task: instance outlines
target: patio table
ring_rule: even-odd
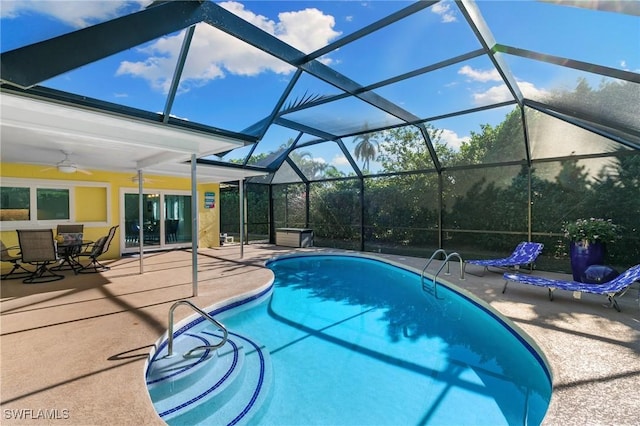
[[[50,269],[54,271],[72,270],[75,271],[83,266],[76,260],[78,254],[82,251],[83,247],[91,245],[95,241],[89,240],[71,240],[57,243],[58,253],[62,260],[60,264]]]

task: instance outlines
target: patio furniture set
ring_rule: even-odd
[[[11,271],[1,276],[2,279],[22,279],[24,283],[42,283],[60,280],[65,276],[57,272],[72,270],[74,274],[83,273],[93,273],[105,271],[110,268],[99,262],[98,258],[107,251],[119,225],[111,227],[107,235],[100,237],[97,241],[83,240],[83,225],[58,225],[55,238],[52,229],[33,229],[17,230],[19,245],[14,247],[6,247],[1,241],[1,260],[12,264]]]

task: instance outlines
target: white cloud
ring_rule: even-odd
[[[298,49],[305,53],[310,53],[324,46],[341,34],[333,29],[335,25],[335,20],[333,16],[327,15],[315,8],[308,8],[303,10],[278,13],[279,22],[275,22],[262,15],[258,15],[246,9],[243,4],[232,1],[219,3],[225,9]]]
[[[193,87],[201,86],[214,79],[223,78],[228,74],[254,76],[264,72],[272,72],[285,75],[294,71],[293,67],[206,24],[198,24],[182,77],[180,91],[186,91]],[[240,2],[228,1],[219,4],[226,9],[305,53],[309,53],[322,47],[341,34],[334,30],[335,22],[333,16],[327,15],[315,8],[279,13],[277,22],[247,10]],[[151,3],[151,0],[70,1],[52,0],[0,0],[2,16],[7,18],[33,12],[45,14],[78,28],[111,19],[130,11],[139,9]],[[139,51],[147,57],[139,61],[122,61],[115,75],[129,75],[145,79],[154,89],[166,92],[170,85],[178,55],[182,45],[184,32],[176,35],[162,37]],[[329,63],[331,58],[323,57],[322,62]]]
[[[191,88],[201,86],[212,80],[225,77],[227,73],[245,76],[254,76],[267,70],[280,74],[287,74],[293,71],[293,67],[225,33],[218,31],[209,25],[201,23],[197,25],[196,31],[191,44],[189,54],[183,71],[180,90],[184,92]],[[154,89],[167,92],[170,86],[177,58],[182,45],[184,33],[162,38],[140,51],[148,55],[144,61],[132,62],[122,62],[115,75],[130,75],[142,78],[148,81]]]
[[[456,22],[457,18],[454,11],[451,8],[451,4],[446,1],[442,1],[431,6],[430,10],[441,17],[441,22],[446,23]]]
[[[497,85],[499,86],[494,86],[483,92],[477,92],[473,94],[473,98],[476,104],[480,105],[484,105],[512,100],[514,99],[511,93],[506,85]]]
[[[294,71],[293,67],[207,24],[200,23],[197,27],[183,73],[180,91],[186,91],[193,87],[201,86],[214,79],[223,78],[228,74],[247,76],[254,76],[264,72],[273,72],[279,74],[288,74]],[[223,2],[221,6],[256,26],[306,53],[311,52],[327,44],[341,33],[332,30],[335,24],[334,18],[314,8],[310,8],[299,11],[279,13],[279,23],[245,9],[244,5],[236,2]],[[122,62],[116,75],[131,75],[146,79],[156,89],[166,92],[170,85],[175,64],[182,44],[183,33],[173,36],[163,37],[141,51],[149,56],[144,61],[132,62]],[[328,58],[323,58],[323,62],[329,62]]]
[[[441,140],[449,147],[455,150],[455,151],[459,151],[462,144],[470,140],[469,136],[460,137],[457,133],[452,130],[446,129],[442,129],[440,136]]]
[[[529,82],[520,81],[517,83],[523,95],[528,98],[535,99],[544,99],[551,94],[546,90],[537,88],[534,84]]]
[[[622,69],[627,69],[627,64],[626,60],[621,60],[619,64]]]
[[[75,28],[82,28],[100,22],[112,19],[123,14],[123,9],[130,8],[132,4],[138,4],[134,10],[144,7],[152,2],[148,0],[127,1],[123,0],[101,1],[71,1],[49,0],[2,0],[2,6],[0,9],[2,18],[10,18],[18,16],[23,13],[30,13],[34,12],[44,14],[50,16]]]
[[[499,73],[495,68],[490,70],[478,70],[474,69],[467,65],[464,65],[458,72],[458,74],[467,76],[468,77],[475,81],[485,82],[492,81],[500,81],[502,80]]]
[[[350,166],[350,164],[346,157],[342,154],[341,154],[334,156],[334,157],[330,163],[336,166]]]
[[[582,7],[596,10],[623,13],[629,15],[640,15],[640,2],[631,0],[618,0],[596,1],[572,0],[540,0],[546,2],[560,4],[564,6]]]
[[[267,18],[261,15],[257,15],[250,11],[245,9],[244,5],[240,3],[232,1],[218,3],[220,6],[232,13],[240,17],[250,23],[262,29],[263,30],[272,34],[274,33],[275,23]]]
[[[333,30],[335,23],[333,16],[323,14],[320,10],[313,8],[308,8],[301,11],[293,12],[283,12],[278,15],[280,21],[277,25],[275,35],[281,40],[306,53],[310,53],[326,45],[330,40],[334,39],[341,34]]]
[[[505,84],[499,84],[491,87],[481,92],[476,91],[473,95],[474,102],[478,105],[483,105],[513,100],[513,96]],[[502,78],[496,69],[486,70],[473,69],[472,67],[466,65],[458,70],[458,74],[466,76],[471,80],[483,83],[492,82],[501,82]],[[546,91],[536,88],[534,84],[526,81],[517,81],[518,87],[525,97],[536,99],[540,99],[547,95]]]
[[[20,6],[24,4],[23,2],[4,0],[0,9],[0,18],[14,18],[18,16],[19,12]]]
[[[499,86],[494,86],[483,92],[477,92],[473,94],[473,98],[476,104],[481,105],[509,101],[513,100],[511,93],[506,85],[497,85]],[[517,84],[524,97],[534,99],[544,99],[548,94],[548,92],[542,89],[537,88],[534,84],[529,82],[519,81]]]

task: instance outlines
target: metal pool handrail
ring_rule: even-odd
[[[421,278],[423,281],[425,272],[428,267],[437,254],[438,254],[442,253],[445,257],[446,259],[447,255],[447,254],[445,250],[443,249],[439,249],[435,251],[431,256],[424,267],[421,274]],[[447,272],[448,274],[448,269]]]
[[[223,331],[222,341],[216,345],[203,345],[193,348],[184,354],[186,358],[193,352],[197,350],[206,349],[216,350],[223,346],[227,342],[228,332],[225,326],[189,301],[185,300],[181,300],[174,303],[169,310],[169,314],[168,345],[168,356],[172,356],[173,352],[173,333],[174,321],[173,314],[175,309],[180,305],[186,305],[191,307],[195,311],[213,324],[218,328]]]
[[[442,270],[446,264],[447,268],[448,268],[449,262],[452,257],[457,257],[459,261],[460,265],[460,280],[464,280],[464,263],[462,257],[456,252],[452,253],[448,255],[441,248],[434,253],[429,261],[423,270],[421,276],[421,283],[424,290],[431,292],[430,289],[426,288],[424,284],[424,273],[427,267],[435,255],[439,252],[443,252],[446,256],[445,260],[436,273],[433,278],[433,293],[436,298],[440,299],[437,294],[437,277]],[[446,270],[448,274],[449,269]]]

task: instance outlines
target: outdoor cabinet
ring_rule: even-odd
[[[276,245],[294,247],[312,247],[314,237],[312,229],[298,228],[276,228]]]

